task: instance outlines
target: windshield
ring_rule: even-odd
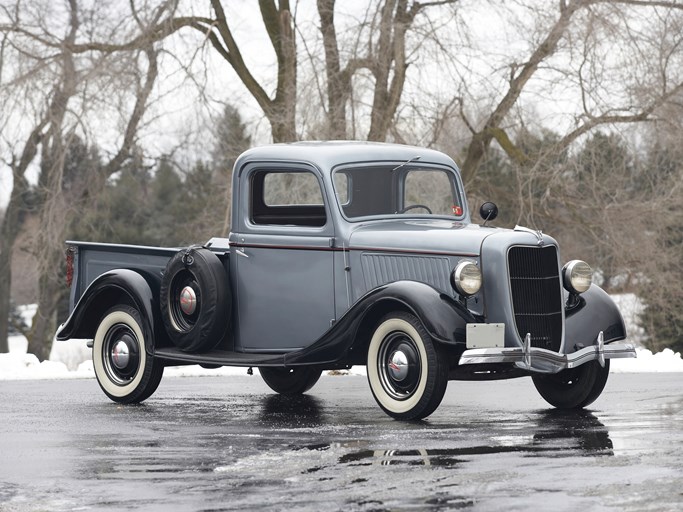
[[[453,171],[424,166],[398,166],[394,165],[384,165],[344,168],[334,171],[334,182],[337,199],[345,216],[349,219],[372,216],[403,215],[445,215],[460,218],[464,215],[464,202],[460,195],[456,177]]]

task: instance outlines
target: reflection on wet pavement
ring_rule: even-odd
[[[552,410],[539,412],[536,427],[532,435],[494,437],[490,439],[491,444],[453,448],[438,448],[432,449],[422,448],[410,450],[401,449],[363,450],[346,454],[339,459],[339,463],[388,465],[395,464],[452,467],[467,461],[465,457],[509,453],[521,453],[524,457],[537,455],[558,457],[579,455],[586,456],[613,455],[612,444],[606,427],[589,411],[566,411]]]
[[[292,396],[274,394],[266,396],[262,400],[259,415],[260,422],[271,427],[290,428],[297,428],[305,426],[315,426],[320,424],[323,420],[322,414],[323,402],[319,399],[313,396],[308,395]]]
[[[613,455],[613,446],[606,426],[592,412],[541,410],[521,414],[509,412],[443,422],[394,423],[376,415],[364,420],[362,414],[352,415],[346,423],[324,401],[312,396],[294,397],[268,396],[228,398],[224,401],[197,396],[192,402],[170,399],[145,408],[125,409],[131,420],[145,417],[155,438],[127,439],[124,434],[115,437],[92,435],[85,439],[92,457],[81,476],[104,481],[139,481],[162,487],[171,483],[182,488],[185,496],[201,491],[222,501],[229,495],[236,508],[252,506],[263,501],[265,492],[273,504],[291,503],[293,488],[301,492],[292,503],[312,510],[319,500],[343,500],[350,509],[380,509],[405,505],[436,509],[470,506],[478,500],[437,490],[459,486],[460,475],[474,473],[480,485],[491,486],[508,476],[511,467],[523,468],[527,459],[540,460],[540,464],[572,457],[600,457]],[[347,498],[359,494],[374,496],[372,500]],[[389,466],[393,472],[387,473],[376,466]],[[427,473],[413,473],[419,467],[429,469]],[[394,485],[408,478],[409,485]],[[450,480],[454,470],[457,482]]]
[[[340,395],[330,380],[323,381],[317,394],[292,397],[248,391],[238,393],[206,392],[206,382],[187,391],[188,381],[140,406],[126,407],[90,399],[75,403],[65,424],[69,452],[59,481],[59,485],[30,483],[30,497],[39,497],[36,508],[13,506],[31,500],[24,485],[4,484],[0,477],[0,509],[12,502],[8,511],[93,509],[118,510],[342,510],[348,511],[477,509],[498,510],[557,509],[678,510],[683,503],[679,478],[683,471],[683,398],[666,393],[640,402],[640,392],[626,393],[626,406],[604,401],[603,408],[590,411],[565,411],[510,405],[518,394],[515,387],[495,387],[496,392],[510,395],[490,406],[484,398],[460,406],[458,395],[426,422],[396,422],[380,414],[361,381],[350,381],[357,389],[352,397]]]

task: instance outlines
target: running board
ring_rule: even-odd
[[[154,352],[154,358],[166,360],[169,363],[177,362],[195,364],[225,366],[240,366],[244,367],[259,366],[285,367],[284,354],[276,354],[246,353],[216,350],[199,353],[187,353],[175,348],[157,348]]]

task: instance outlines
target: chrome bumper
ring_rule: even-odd
[[[530,335],[527,334],[522,347],[510,348],[490,348],[465,350],[459,361],[459,365],[502,363],[511,363],[521,369],[537,373],[557,373],[566,369],[574,368],[590,361],[597,361],[604,367],[605,359],[620,358],[629,358],[636,357],[635,345],[627,343],[612,343],[605,346],[603,334],[601,331],[595,344],[569,354],[564,354],[530,346]]]

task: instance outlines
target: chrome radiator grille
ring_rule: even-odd
[[[562,318],[562,294],[556,249],[553,245],[546,247],[512,247],[508,254],[509,272],[513,310],[518,333],[522,341],[529,332],[532,346],[559,352],[561,344],[563,323]]]

